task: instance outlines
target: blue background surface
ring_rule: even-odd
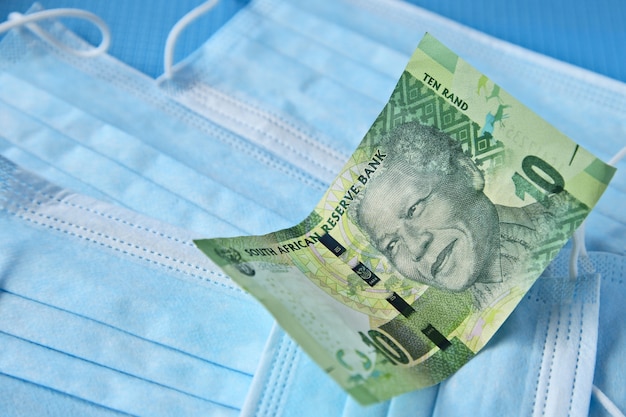
[[[501,39],[621,81],[626,83],[626,0],[600,0],[593,2],[582,0],[484,0],[462,1],[452,0],[409,0],[409,2]],[[111,28],[113,41],[109,54],[153,77],[160,75],[163,71],[163,50],[168,32],[178,19],[202,1],[198,0],[92,0],[44,0],[40,2],[45,8],[74,7],[89,10],[103,18]],[[182,35],[176,47],[176,61],[193,51],[238,10],[246,4],[248,0],[222,0],[216,9],[193,23]],[[33,0],[0,0],[0,19],[4,20],[11,11],[27,11]],[[67,19],[65,23],[95,44],[99,41],[99,34],[87,24]]]

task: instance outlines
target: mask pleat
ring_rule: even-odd
[[[207,51],[198,63],[204,68],[214,68],[213,62],[218,62],[222,69],[230,74],[236,74],[236,77],[225,77],[222,72],[211,71],[202,81],[208,85],[246,101],[246,97],[236,92],[243,87],[246,91],[246,95],[270,108],[285,112],[293,117],[319,129],[326,135],[341,143],[355,135],[353,126],[349,130],[345,125],[356,125],[359,131],[365,132],[380,110],[379,103],[373,104],[372,100],[364,97],[360,100],[349,100],[359,95],[353,92],[342,90],[337,83],[313,72],[304,66],[260,45],[247,42],[235,48],[227,56],[209,56]],[[331,109],[321,103],[336,103]],[[345,152],[350,145],[346,144],[339,149]],[[281,70],[277,72],[273,69],[275,64]]]
[[[13,91],[6,91],[5,100],[11,100],[15,106],[20,106],[20,111],[46,123],[47,127],[74,141],[76,147],[85,147],[102,156],[120,164],[144,180],[152,181],[155,187],[160,187],[182,201],[187,200],[190,206],[196,205],[199,210],[210,212],[218,218],[213,223],[230,223],[230,229],[222,228],[221,233],[240,233],[255,226],[249,217],[244,215],[246,209],[253,209],[258,216],[254,221],[262,219],[263,222],[286,227],[288,222],[263,207],[255,206],[253,202],[238,196],[239,202],[229,198],[233,193],[226,190],[222,185],[146,145],[132,136],[100,121],[68,104],[53,97],[43,100],[44,94],[17,80],[11,80],[10,85],[29,94],[20,95],[20,100],[10,98]],[[121,185],[132,183],[132,177],[115,179]],[[50,147],[60,146],[62,141],[50,143]],[[36,102],[24,99],[26,97],[39,97]],[[232,225],[233,219],[238,219],[238,226]],[[119,200],[131,200],[127,197]],[[168,216],[165,212],[160,217]]]
[[[0,333],[0,340],[3,346],[3,358],[12,357],[11,362],[1,361],[4,374],[39,385],[113,409],[136,415],[144,413],[155,415],[200,414],[237,416],[238,410],[216,405],[187,395],[184,399],[180,398],[181,394],[173,390],[90,363],[36,344],[31,341],[25,341]],[[140,402],[124,394],[131,390],[146,400]],[[25,362],[30,363],[31,367],[15,366]],[[59,369],[63,369],[63,376],[58,374]],[[85,380],[94,382],[85,384]]]
[[[0,373],[0,383],[6,395],[0,396],[0,410],[10,410],[14,415],[37,416],[43,417],[65,415],[103,417],[115,417],[130,416],[130,414],[88,401],[82,398],[78,398],[29,381]],[[38,401],[33,401],[34,397]]]
[[[334,176],[334,172],[342,166],[347,157],[339,152],[299,131],[297,126],[295,132],[283,126],[284,117],[278,124],[273,116],[265,117],[266,113],[257,111],[258,106],[235,98],[205,84],[196,84],[191,87],[186,86],[186,77],[193,78],[193,74],[187,74],[183,71],[176,73],[176,79],[163,84],[164,88],[183,105],[194,111],[210,120],[219,119],[220,124],[249,139],[253,142],[261,145],[274,154],[286,159],[313,178],[318,179],[325,184],[329,183]],[[249,119],[242,122],[242,118]]]
[[[401,2],[359,1],[346,0],[335,2],[326,1],[302,3],[291,0],[290,2],[310,14],[350,30],[379,44],[399,53],[404,54],[408,57],[416,47],[419,40],[428,27],[419,25],[420,21],[415,18],[415,8],[411,6],[405,7],[401,17],[392,13],[396,9],[403,6]],[[350,19],[345,19],[345,16],[350,16]]]
[[[147,180],[136,172],[130,170],[94,151],[77,145],[55,131],[51,131],[37,122],[27,118],[22,114],[3,106],[2,115],[9,117],[3,118],[2,133],[15,146],[59,168],[74,177],[83,179],[119,204],[165,220],[170,220],[174,223],[184,221],[186,226],[196,229],[211,227],[224,233],[236,233],[240,230],[219,220],[197,207],[190,207],[189,203]],[[154,201],[159,201],[159,205],[150,205],[147,196],[151,197]],[[76,164],[76,160],[90,162],[87,164]],[[162,207],[169,207],[166,212]]]
[[[72,189],[101,200],[111,202],[115,201],[111,197],[91,185],[86,183],[79,178],[72,176],[31,153],[17,147],[10,141],[0,136],[0,154],[22,167],[27,168],[31,171],[36,172],[45,177],[55,184],[64,184],[67,188]]]
[[[176,231],[158,227],[158,222],[144,222],[138,216],[128,217],[125,211],[75,195],[33,179],[5,162],[1,164],[3,183],[0,205],[4,214],[1,219],[3,230],[12,230],[11,234],[2,236],[2,304],[3,319],[0,326],[8,354],[2,357],[11,362],[0,367],[5,374],[114,409],[141,415],[138,404],[128,404],[124,386],[144,391],[153,415],[196,414],[236,415],[242,401],[272,321],[260,306],[218,274],[211,278],[213,268],[195,252],[196,258],[188,256],[194,245],[186,238],[176,237]],[[249,328],[240,327],[241,333],[233,334],[230,325],[234,316],[249,324]],[[74,260],[65,263],[62,272],[54,269],[59,257]],[[88,385],[71,382],[86,377],[102,383]],[[31,243],[37,241],[37,262],[32,262]],[[68,371],[62,379],[57,375],[59,368]],[[50,367],[49,363],[62,364],[67,363],[67,367]],[[18,363],[31,363],[32,367],[22,368]],[[96,265],[107,265],[106,270],[98,270]],[[188,317],[180,323],[173,317]]]
[[[192,74],[196,82],[187,86],[188,91],[183,91],[182,95],[191,95],[203,84],[225,91],[245,100],[242,90],[247,92],[248,100],[257,100],[307,123],[334,139],[333,147],[349,152],[366,131],[395,85],[395,78],[377,69],[370,69],[366,61],[344,56],[337,50],[349,50],[351,45],[343,45],[341,37],[333,40],[332,35],[341,34],[341,28],[302,13],[289,23],[285,12],[287,23],[277,20],[284,18],[278,13],[262,14],[262,5],[253,2],[249,10],[243,10],[229,25],[229,33],[221,32],[215,42],[209,42],[191,59],[193,71],[184,75],[177,74],[174,78],[187,77]],[[387,53],[386,49],[370,44],[370,54],[390,58],[389,66],[396,61],[400,62],[397,53]],[[295,31],[289,26],[301,20],[304,27],[311,26],[320,28],[318,33],[307,35]],[[275,10],[283,10],[291,5],[282,5]],[[330,50],[328,44],[340,43]],[[185,67],[181,65],[181,72],[185,73]],[[201,91],[195,95],[203,96]]]
[[[163,345],[158,344],[84,317],[16,295],[3,291],[0,309],[6,319],[0,323],[0,331],[7,335],[105,368],[156,384],[179,393],[233,407],[238,407],[242,397],[246,394],[245,390],[236,390],[231,387],[245,387],[250,381],[251,375],[240,371],[219,366]],[[70,342],[78,335],[81,340],[80,344]]]
[[[337,39],[332,38],[338,30],[335,26],[320,23],[308,23],[308,16],[294,12],[292,17],[306,26],[317,26],[316,31],[310,33],[294,31],[291,26],[284,26],[283,22],[259,16],[259,20],[254,26],[254,30],[242,35],[250,37],[250,41],[256,43],[305,66],[311,71],[337,83],[345,89],[346,93],[352,96],[357,95],[361,101],[368,98],[376,103],[380,103],[381,98],[389,95],[398,76],[402,69],[398,70],[395,76],[372,69],[368,66],[363,66],[357,61],[345,56],[339,47],[342,40],[342,33],[336,33]],[[327,47],[333,40],[337,42],[336,49]],[[317,40],[321,38],[327,41],[322,44]],[[274,15],[275,19],[282,15]],[[320,33],[324,33],[324,37],[320,37]]]
[[[206,176],[218,179],[229,190],[238,192],[251,199],[259,201],[272,210],[283,215],[292,223],[301,219],[307,214],[312,201],[316,201],[324,190],[324,185],[293,165],[268,154],[241,138],[221,129],[202,119],[163,96],[163,92],[153,85],[151,89],[156,96],[147,94],[151,101],[147,103],[131,94],[122,94],[116,87],[119,83],[134,93],[140,90],[146,94],[142,81],[134,85],[124,77],[129,70],[117,63],[114,70],[122,76],[109,80],[115,84],[109,87],[101,80],[91,78],[46,53],[38,62],[18,62],[18,66],[12,68],[13,73],[26,74],[28,82],[46,89],[50,93],[78,107],[87,109],[92,115],[133,135],[160,152],[180,161]],[[48,78],[52,68],[70,75],[75,87],[80,84],[83,88],[70,88],[61,80]],[[158,119],[160,123],[155,126],[153,114],[157,110],[166,110],[166,115]],[[314,189],[313,193],[297,183],[286,181],[287,177],[295,179]],[[277,191],[282,191],[285,199],[267,198]],[[248,172],[263,172],[263,175],[248,176]],[[134,112],[120,111],[119,108],[133,108]],[[106,105],[111,100],[117,101],[117,106]],[[248,181],[236,181],[236,178],[248,178]],[[44,65],[47,71],[37,71]],[[145,123],[151,124],[147,130]]]
[[[20,112],[9,109],[2,114],[7,115],[7,123],[2,124],[5,136],[13,138],[17,146],[37,152],[43,157],[47,157],[51,163],[88,171],[82,174],[76,173],[76,177],[93,178],[93,183],[109,181],[111,186],[99,186],[117,200],[136,209],[174,223],[195,218],[192,214],[182,216],[171,209],[177,206],[184,206],[185,199],[190,207],[196,206],[195,211],[215,212],[217,219],[206,220],[194,229],[214,227],[215,233],[240,234],[247,228],[254,229],[260,219],[271,227],[286,227],[290,222],[260,206],[255,207],[253,202],[235,194],[210,178],[160,153],[129,135],[101,122],[58,99],[48,96],[17,79],[12,79],[5,82],[24,92],[33,93],[14,96],[12,89],[3,89],[4,100],[11,100],[14,106],[20,106]],[[150,195],[154,201],[159,201],[158,190],[152,193],[137,187],[143,183],[148,187],[163,189],[160,194],[170,194],[173,198],[168,205],[168,211],[160,210],[158,205],[146,206],[144,196]],[[80,165],[73,163],[73,159],[90,160],[89,164]],[[244,215],[252,209],[257,214],[254,218]],[[35,118],[49,125],[43,128],[34,121]],[[26,120],[22,114],[32,114],[31,120]],[[239,225],[235,227],[231,224],[236,218]],[[28,139],[33,136],[40,139],[35,142]],[[39,97],[34,103],[28,97]],[[98,166],[97,160],[102,160],[103,166]],[[108,177],[99,174],[107,171]],[[123,190],[124,185],[131,190]]]
[[[397,79],[399,74],[403,69],[412,51],[404,52],[380,43],[371,34],[371,29],[365,33],[356,32],[338,22],[331,21],[299,9],[303,3],[291,4],[287,2],[280,2],[269,12],[262,13],[264,18],[297,33],[315,43],[358,64],[364,70],[373,72],[390,79],[393,84]],[[382,96],[376,95],[372,98],[380,99],[390,94],[385,92]],[[362,61],[365,56],[369,58],[365,67]]]

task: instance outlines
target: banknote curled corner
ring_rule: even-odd
[[[569,139],[427,33],[410,59],[387,104],[312,213],[296,226],[262,236],[205,239],[194,242],[203,252],[270,311],[285,331],[341,386],[362,405],[382,401],[403,393],[439,383],[469,361],[489,340],[599,200],[615,170]]]

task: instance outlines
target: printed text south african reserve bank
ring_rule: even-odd
[[[247,248],[243,250],[251,257],[262,256],[275,256],[303,249],[318,242],[320,238],[320,234],[329,233],[340,222],[341,218],[346,212],[350,203],[354,200],[361,190],[361,187],[365,185],[376,171],[382,164],[387,155],[378,148],[369,161],[362,168],[362,173],[356,177],[356,182],[346,189],[343,197],[337,202],[332,211],[324,221],[320,224],[306,237],[282,243],[275,247],[253,248]]]

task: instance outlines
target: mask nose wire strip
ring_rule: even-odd
[[[166,40],[164,52],[164,74],[166,78],[171,78],[173,63],[175,46],[178,38],[184,29],[196,19],[213,8],[218,4],[219,0],[210,0],[193,9],[181,18],[171,29]]]
[[[584,241],[585,235],[585,222],[583,222],[579,228],[574,232],[573,239],[573,245],[569,263],[569,271],[570,279],[575,279],[578,275],[578,262],[580,255],[584,256],[588,255]],[[622,159],[626,156],[626,145],[616,153],[608,162],[608,164],[614,166]]]
[[[68,8],[59,8],[57,9],[45,10],[26,15],[16,12],[11,13],[8,20],[0,24],[0,34],[14,28],[24,26],[43,39],[56,47],[74,55],[82,57],[94,57],[106,53],[111,43],[111,35],[110,30],[106,23],[98,16],[85,10]],[[84,50],[71,48],[51,36],[34,23],[38,21],[63,17],[68,18],[77,18],[86,20],[92,23],[98,28],[101,33],[101,43],[96,47]]]

